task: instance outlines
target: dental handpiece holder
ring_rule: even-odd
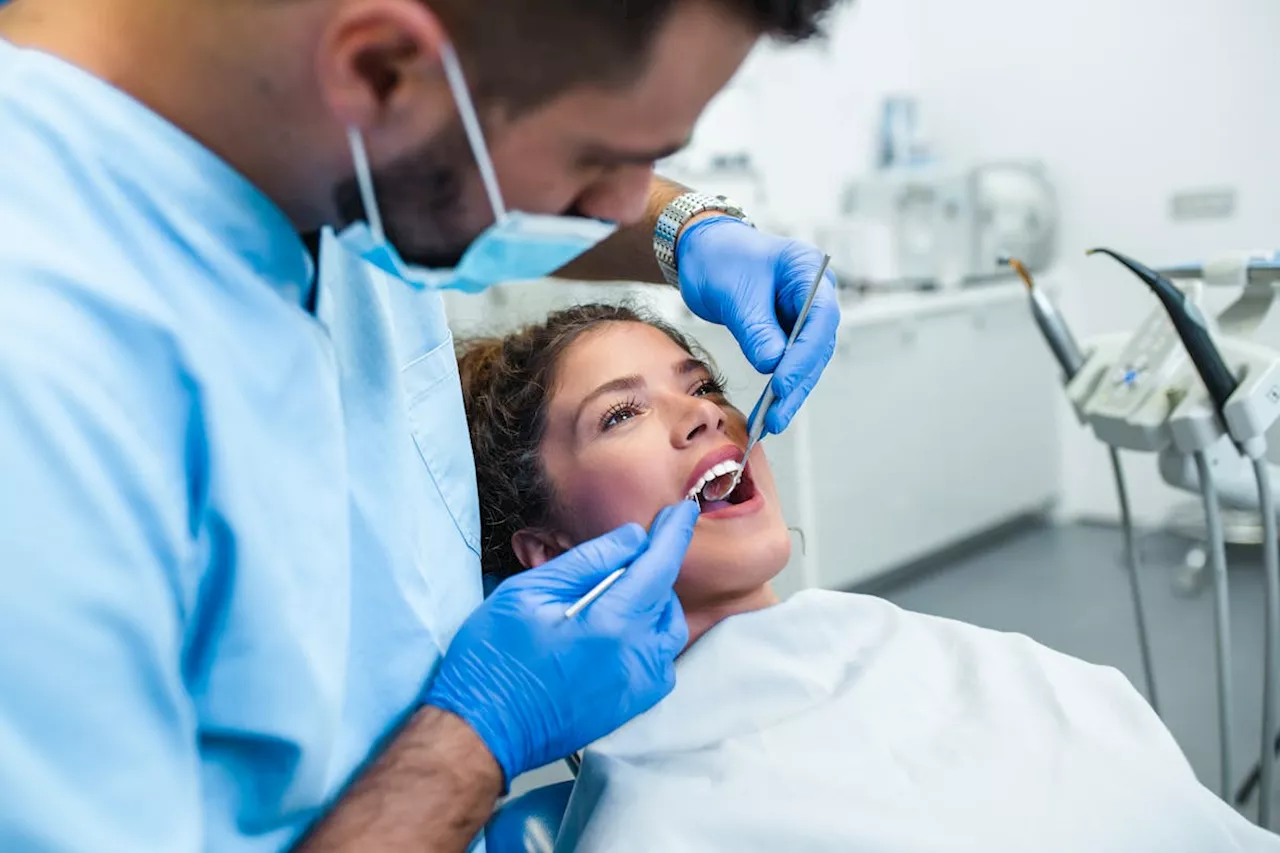
[[[1201,267],[1178,268],[1167,273],[1178,282],[1187,302],[1198,311],[1203,310],[1205,281],[1217,285],[1240,282],[1245,285],[1241,296],[1214,320],[1201,313],[1205,336],[1212,342],[1231,374],[1232,391],[1224,398],[1211,398],[1164,307],[1154,309],[1133,333],[1097,336],[1085,342],[1086,364],[1067,385],[1067,394],[1079,419],[1103,442],[1116,448],[1157,453],[1169,447],[1189,454],[1208,447],[1227,435],[1249,458],[1258,458],[1267,446],[1265,436],[1280,418],[1280,352],[1249,339],[1271,312],[1280,283],[1280,264],[1251,265],[1258,254],[1232,255]]]
[[[1228,490],[1218,484],[1225,472],[1237,480],[1248,469],[1257,475],[1253,509],[1272,505],[1266,435],[1280,419],[1280,352],[1253,339],[1271,312],[1280,283],[1280,257],[1247,253],[1221,257],[1201,266],[1179,268],[1160,275],[1126,259],[1121,260],[1150,284],[1163,305],[1152,311],[1133,334],[1105,335],[1086,342],[1086,363],[1066,387],[1078,417],[1102,441],[1114,448],[1159,453],[1161,472],[1171,484],[1202,493],[1213,560],[1222,784],[1223,796],[1230,796],[1234,713],[1225,550],[1218,496],[1229,493],[1238,504],[1247,494],[1233,479]],[[1259,822],[1269,826],[1274,773],[1269,743],[1276,726],[1277,638],[1280,619],[1275,543],[1267,540],[1267,626],[1264,703],[1265,745],[1260,762],[1264,791]],[[1242,286],[1241,296],[1212,320],[1203,312],[1205,284]],[[1177,457],[1194,460],[1194,485],[1187,464],[1173,464]],[[1264,522],[1274,527],[1274,510],[1264,512]],[[1256,463],[1242,465],[1236,451]]]

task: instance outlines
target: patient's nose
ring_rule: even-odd
[[[685,405],[685,409],[675,424],[673,439],[677,447],[688,446],[705,433],[724,433],[727,422],[724,411],[714,401],[704,398],[690,397]]]

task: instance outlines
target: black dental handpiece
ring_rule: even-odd
[[[1002,264],[1012,267],[1025,284],[1029,295],[1033,317],[1061,368],[1066,382],[1070,382],[1083,367],[1085,360],[1077,343],[1066,324],[1065,320],[1049,296],[1036,286],[1027,268],[1018,260],[1003,254],[998,260]]]
[[[1101,253],[1111,257],[1123,265],[1146,283],[1164,306],[1190,358],[1202,380],[1220,415],[1239,384],[1210,336],[1204,316],[1196,305],[1166,278],[1136,261],[1110,249],[1100,248],[1091,250],[1087,254]]]

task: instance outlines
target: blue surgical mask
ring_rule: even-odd
[[[495,170],[456,55],[447,43],[441,49],[442,64],[496,220],[472,242],[454,268],[429,268],[407,264],[386,238],[377,202],[372,174],[361,131],[353,127],[347,131],[356,171],[356,176],[368,222],[357,223],[344,230],[339,239],[345,247],[386,272],[416,287],[436,290],[453,289],[477,293],[498,282],[540,279],[554,272],[610,236],[617,229],[615,224],[589,218],[507,211],[501,196]]]

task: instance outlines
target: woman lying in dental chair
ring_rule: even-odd
[[[1199,784],[1169,732],[1119,673],[1056,653],[1025,638],[908,612],[875,597],[807,590],[780,604],[769,583],[788,561],[790,543],[768,462],[757,447],[735,492],[704,507],[676,588],[690,627],[690,646],[678,661],[676,690],[658,706],[587,750],[556,851],[858,851],[862,853],[1030,853],[1206,853],[1210,851],[1280,851],[1280,839],[1253,826]],[[508,337],[464,344],[459,360],[480,488],[485,572],[506,577],[630,521],[648,525],[658,511],[696,489],[716,466],[739,458],[745,443],[744,417],[726,401],[721,384],[690,342],[672,329],[620,307],[592,305],[570,309]]]

